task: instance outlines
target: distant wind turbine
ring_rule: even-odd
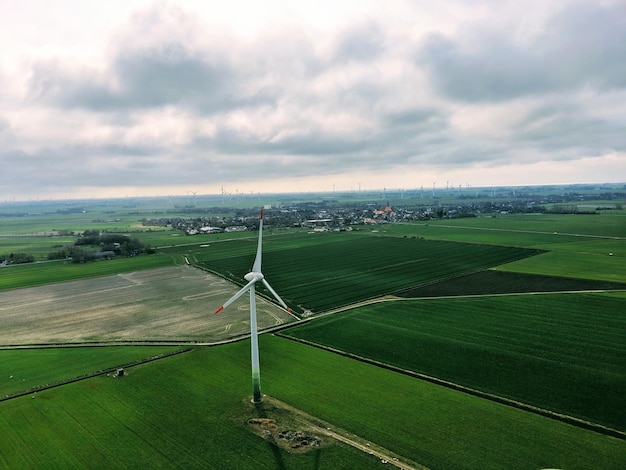
[[[255,290],[255,284],[260,280],[285,309],[291,313],[291,310],[280,297],[265,279],[261,271],[262,248],[263,209],[260,210],[260,218],[258,242],[256,257],[251,271],[243,277],[248,283],[232,297],[215,311],[216,315],[230,305],[248,291],[250,294],[250,316],[251,338],[251,352],[253,395],[253,402],[258,403],[262,402],[262,396],[260,388],[260,369],[258,345],[258,337],[256,311]]]

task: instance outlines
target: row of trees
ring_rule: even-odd
[[[34,262],[35,258],[31,255],[26,253],[9,253],[11,254],[0,255],[0,265],[20,264]]]
[[[150,246],[139,241],[138,239],[119,234],[102,234],[96,230],[86,230],[76,241],[73,245],[66,246],[61,249],[48,254],[48,260],[71,258],[73,262],[78,263],[90,261],[105,258],[111,258],[112,254],[120,256],[134,256],[142,253],[146,253],[150,254],[156,252]]]

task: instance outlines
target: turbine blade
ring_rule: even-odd
[[[252,285],[256,282],[256,279],[254,279],[248,283],[233,296],[213,313],[217,314],[223,310],[235,301],[241,297],[244,293],[250,289]]]
[[[262,239],[263,217],[263,208],[261,208],[260,215],[259,231],[257,251],[255,259],[252,270],[252,272],[261,272],[262,252]]]
[[[292,312],[291,308],[288,307],[282,299],[270,285],[263,277],[262,281],[266,287],[278,301],[290,314]]]

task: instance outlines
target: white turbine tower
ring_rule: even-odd
[[[262,247],[263,209],[261,209],[260,216],[258,243],[256,257],[251,271],[243,277],[248,283],[232,297],[220,307],[216,310],[215,314],[217,314],[227,307],[248,291],[250,294],[250,316],[251,338],[251,352],[253,395],[253,402],[258,403],[262,402],[262,396],[260,388],[260,369],[258,345],[258,339],[255,296],[255,284],[260,280],[284,308],[290,313],[291,310],[280,297],[265,279],[261,271]]]

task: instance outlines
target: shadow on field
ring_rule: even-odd
[[[281,470],[287,470],[283,459],[282,452],[279,446],[274,437],[270,434],[266,439],[268,442],[273,454],[277,464],[277,468]],[[268,417],[264,402],[254,403],[254,405],[256,412],[258,418],[267,419]]]

